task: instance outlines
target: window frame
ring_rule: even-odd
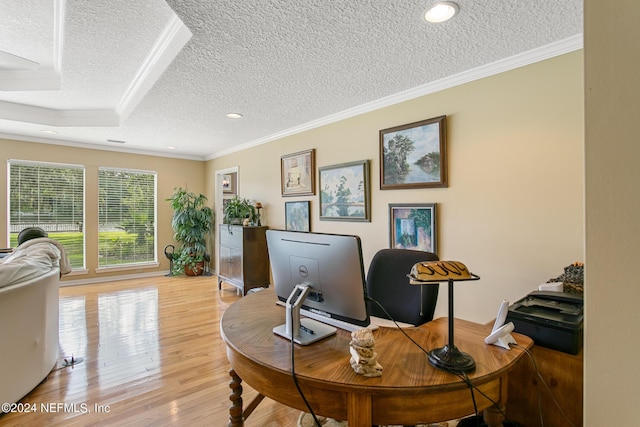
[[[157,222],[158,194],[158,173],[155,171],[116,167],[99,166],[97,172],[97,185],[98,189],[96,222],[97,226],[97,245],[96,252],[98,256],[97,263],[95,271],[98,273],[107,271],[126,270],[155,267],[159,267],[158,256],[158,226]],[[153,243],[152,247],[153,253],[153,260],[149,260],[138,262],[119,263],[115,264],[101,265],[100,254],[102,241],[100,235],[103,224],[102,209],[102,186],[101,188],[102,174],[104,171],[111,172],[119,172],[132,174],[149,175],[153,177],[153,194],[152,198],[153,206]]]
[[[7,192],[6,201],[7,227],[6,240],[7,246],[11,246],[12,225],[11,212],[12,214],[11,195],[13,186],[11,172],[13,167],[26,167],[56,169],[70,169],[82,171],[80,194],[82,198],[82,204],[81,211],[82,217],[80,222],[81,224],[82,241],[81,245],[82,257],[82,266],[72,266],[72,273],[76,273],[86,271],[87,259],[86,236],[86,169],[85,165],[27,160],[15,159],[7,159]],[[64,247],[68,255],[75,252],[72,248]],[[37,183],[41,182],[40,176]],[[42,214],[39,209],[38,215]],[[63,246],[65,242],[60,242]]]

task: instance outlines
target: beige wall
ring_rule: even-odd
[[[585,144],[586,258],[586,272],[585,409],[585,418],[588,426],[607,426],[638,425],[638,387],[640,372],[634,362],[640,349],[637,339],[640,334],[640,286],[637,269],[640,252],[640,222],[637,217],[640,210],[640,138],[639,117],[640,83],[637,76],[640,63],[638,47],[640,3],[635,0],[622,0],[613,8],[607,2],[585,0],[585,106],[586,140]]]
[[[485,323],[494,318],[499,302],[504,298],[515,301],[550,278],[560,275],[567,264],[583,260],[583,104],[582,51],[566,55],[385,108],[209,161],[207,166],[208,194],[213,196],[212,177],[216,170],[239,166],[239,195],[262,203],[266,208],[266,224],[274,228],[284,228],[284,202],[291,200],[312,200],[312,231],[356,234],[361,237],[366,265],[377,250],[389,246],[388,203],[437,203],[438,253],[441,258],[462,261],[483,280],[456,286],[456,316]],[[366,223],[318,221],[318,196],[286,198],[280,196],[280,156],[315,147],[317,167],[366,159],[371,160],[372,220]],[[447,114],[448,125],[449,187],[443,189],[379,190],[379,130],[433,117]],[[441,290],[437,313],[446,314],[446,293]]]
[[[179,160],[162,157],[120,153],[111,151],[85,149],[73,147],[0,139],[0,199],[5,207],[7,198],[7,160],[11,159],[73,164],[85,166],[85,174],[86,198],[85,203],[86,245],[87,249],[86,258],[87,273],[82,275],[74,274],[67,276],[62,280],[69,282],[118,275],[149,273],[165,273],[169,268],[169,264],[162,250],[168,244],[173,243],[172,231],[170,223],[172,212],[168,204],[165,200],[176,186],[188,187],[193,192],[205,192],[205,163],[200,161]],[[158,217],[158,259],[160,266],[156,268],[138,269],[96,273],[97,263],[97,208],[98,204],[97,193],[97,177],[98,167],[110,167],[157,171],[158,201],[157,213]],[[6,227],[0,227],[0,245],[4,247],[7,241]],[[7,224],[7,208],[0,210],[0,223]]]
[[[585,426],[635,425],[639,374],[632,361],[638,350],[640,288],[635,267],[640,249],[637,214],[640,204],[637,191],[640,186],[638,108],[640,85],[636,76],[640,63],[637,53],[637,21],[640,5],[636,0],[624,0],[615,9],[598,0],[585,0],[585,135],[582,139],[582,54],[575,53],[358,117],[208,162],[204,171],[200,163],[4,140],[0,139],[0,157],[87,164],[87,185],[97,186],[88,173],[100,165],[151,169],[159,171],[159,200],[164,199],[175,185],[187,185],[196,192],[204,181],[209,198],[214,199],[213,171],[239,165],[241,195],[266,203],[269,226],[282,227],[284,199],[279,195],[279,155],[317,147],[319,166],[367,158],[372,160],[373,215],[371,224],[323,222],[317,221],[317,196],[313,197],[313,230],[359,233],[363,237],[367,261],[377,249],[388,245],[387,204],[399,202],[439,202],[439,252],[442,257],[464,260],[483,280],[458,287],[456,304],[457,316],[485,321],[495,313],[493,307],[501,297],[516,299],[540,282],[561,273],[562,266],[582,258],[583,238],[586,264],[585,387]],[[414,190],[380,191],[378,176],[378,130],[443,114],[449,115],[449,149],[450,187],[442,190]],[[170,239],[169,210],[159,203],[159,245]],[[6,201],[6,161],[2,161],[0,200]],[[1,209],[0,221],[6,225],[6,209]],[[0,227],[0,241],[6,241],[5,229]]]
[[[81,164],[87,167],[87,258],[88,278],[98,277],[94,271],[97,264],[95,220],[97,205],[97,167],[104,166],[154,170],[158,172],[158,248],[161,265],[156,271],[165,271],[169,265],[160,252],[167,243],[171,243],[170,210],[164,200],[175,186],[187,185],[192,191],[203,192],[214,201],[214,174],[216,170],[239,166],[239,194],[265,204],[265,222],[276,229],[284,227],[284,201],[308,198],[283,198],[280,194],[280,155],[316,147],[317,167],[368,158],[371,162],[372,222],[363,223],[318,221],[317,196],[312,197],[312,227],[314,231],[359,234],[362,239],[366,265],[376,251],[389,245],[388,203],[438,203],[438,252],[441,258],[461,260],[482,277],[482,281],[458,285],[456,293],[456,315],[485,323],[493,317],[500,299],[516,300],[543,282],[562,273],[563,266],[583,258],[583,145],[582,52],[576,52],[392,106],[206,162],[201,162],[0,139],[2,158],[2,182],[6,182],[6,159],[19,159]],[[379,130],[443,114],[448,116],[449,187],[443,189],[379,190]],[[441,293],[437,314],[446,314],[446,296]],[[1,185],[0,200],[6,200],[6,185]],[[6,209],[0,212],[0,221],[7,222]],[[0,239],[6,240],[5,230],[1,230]]]

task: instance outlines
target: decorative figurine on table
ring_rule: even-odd
[[[377,361],[377,354],[374,349],[374,339],[371,329],[364,328],[351,332],[350,350],[351,356],[350,363],[355,372],[366,377],[377,377],[382,375],[382,367]]]

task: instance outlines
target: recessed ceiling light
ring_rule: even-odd
[[[243,117],[243,115],[239,113],[229,113],[225,116],[232,119],[238,119]]]
[[[178,148],[174,146],[167,146],[166,149],[169,150],[175,150]]]
[[[54,130],[41,130],[42,133],[53,134],[57,134],[58,132]]]
[[[432,5],[424,12],[423,16],[424,20],[430,23],[441,23],[447,21],[452,18],[459,11],[459,7],[456,3],[445,1],[441,2],[438,2]]]

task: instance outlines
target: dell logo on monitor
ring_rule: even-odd
[[[308,270],[306,266],[304,265],[300,265],[298,268],[299,275],[302,277],[307,277],[308,275]]]

